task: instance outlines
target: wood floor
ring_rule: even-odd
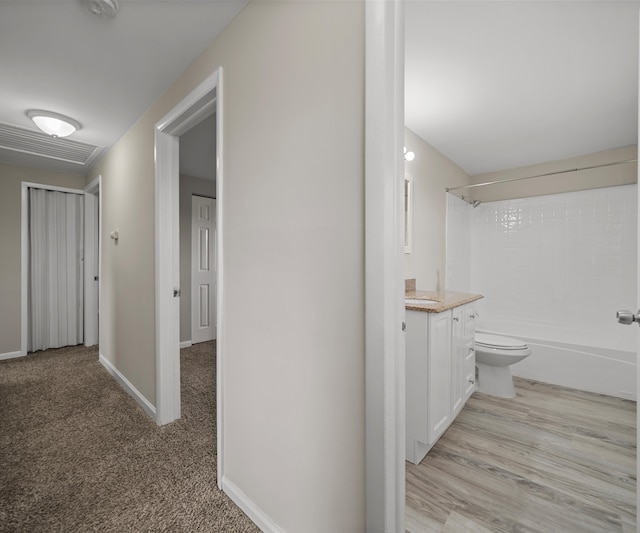
[[[475,393],[449,429],[418,466],[407,462],[406,485],[407,494],[406,529],[409,533],[566,532],[573,533],[636,532],[636,402],[573,390],[516,378],[517,399],[505,400]]]

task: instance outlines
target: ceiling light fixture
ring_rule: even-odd
[[[406,147],[404,147],[404,159],[409,162],[414,160],[415,156],[414,152],[410,151],[409,150],[408,152]]]
[[[110,18],[114,18],[119,8],[117,0],[86,0],[87,5],[92,13],[98,16],[105,16]]]
[[[28,110],[26,113],[29,118],[31,118],[38,128],[47,134],[55,138],[62,137],[66,137],[72,134],[81,128],[81,125],[76,121],[70,118],[60,114],[42,110]]]

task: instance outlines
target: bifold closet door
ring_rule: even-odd
[[[29,188],[29,323],[28,352],[83,343],[83,207],[84,199],[82,195],[35,188]]]

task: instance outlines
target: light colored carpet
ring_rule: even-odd
[[[260,531],[216,485],[215,374],[215,342],[207,342],[181,351],[183,419],[159,428],[122,389],[99,363],[96,348],[70,347],[41,352],[22,358],[0,362],[0,532],[168,531],[173,532],[255,532]]]

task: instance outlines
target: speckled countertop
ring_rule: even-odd
[[[474,301],[484,297],[479,294],[475,294],[444,291],[440,292],[426,291],[418,291],[412,290],[405,293],[405,299],[415,299],[434,300],[438,303],[412,304],[406,304],[405,307],[408,310],[436,313],[442,312]]]

